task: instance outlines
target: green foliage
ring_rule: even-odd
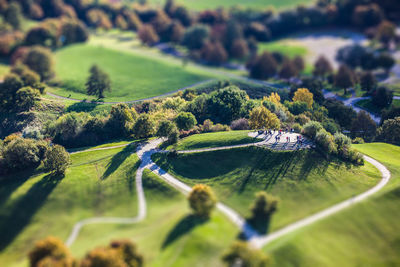
[[[95,95],[100,99],[105,97],[104,94],[107,90],[107,92],[111,92],[111,82],[109,77],[107,73],[100,69],[97,65],[93,65],[90,70],[90,75],[87,80],[86,85],[87,94],[90,95]]]
[[[136,138],[145,138],[149,137],[153,134],[154,134],[155,123],[154,122],[148,114],[141,114],[138,118],[133,126],[133,131]]]
[[[53,68],[54,68],[53,64],[54,66],[52,55],[50,50],[46,48],[38,46],[33,46],[26,55],[24,59],[24,64],[26,65],[32,70],[39,74],[41,78],[41,80],[46,80],[53,76],[54,72]]]
[[[165,121],[161,121],[158,127],[156,135],[160,137],[168,137],[175,129],[176,131],[176,125],[172,122],[168,120],[163,120]]]
[[[315,121],[311,121],[309,122],[308,122],[303,126],[302,133],[303,134],[307,136],[312,139],[314,139],[317,133],[318,132],[322,129],[323,129],[322,125],[319,122]]]
[[[12,29],[20,29],[22,22],[22,14],[20,6],[17,2],[11,2],[8,7],[4,14],[4,20],[14,28]]]
[[[30,267],[58,266],[73,267],[72,262],[67,260],[70,256],[70,253],[68,249],[63,243],[62,241],[57,238],[53,237],[48,237],[44,239],[39,241],[38,241],[29,253],[29,257]],[[55,262],[49,261],[50,257]],[[57,261],[60,265],[54,265]],[[49,262],[53,264],[48,265]],[[66,259],[67,261],[62,262]]]
[[[206,26],[202,25],[196,25],[187,29],[183,37],[182,44],[189,48],[190,49],[200,49],[208,38],[209,34],[209,30]]]
[[[49,171],[58,175],[64,175],[66,170],[71,163],[70,161],[70,157],[69,153],[65,150],[65,148],[59,145],[54,145],[51,147],[46,151],[44,165],[45,169]]]
[[[270,53],[266,52],[265,52],[255,60],[254,64],[252,64],[250,71],[250,76],[253,78],[264,80],[269,78],[273,76],[277,73],[277,70],[278,66],[276,61]]]
[[[356,83],[356,78],[354,73],[350,68],[345,65],[341,65],[334,79],[334,85],[339,88],[344,89],[345,93],[346,93],[348,88],[353,87]]]
[[[400,145],[400,117],[395,117],[397,118],[385,120],[382,125],[378,130],[377,138],[385,142],[397,145]]]
[[[352,137],[362,137],[364,140],[371,141],[373,140],[376,134],[376,129],[377,127],[375,122],[368,113],[363,110],[359,112],[358,113],[356,119],[354,119],[352,124],[351,133]]]
[[[226,266],[231,267],[239,266],[238,265],[245,267],[267,267],[270,261],[269,257],[259,250],[250,247],[247,242],[239,241],[235,241],[230,247],[227,252],[223,255],[222,259],[226,265]]]
[[[23,87],[16,92],[15,101],[15,109],[18,111],[27,111],[29,110],[37,104],[40,100],[40,92],[36,89],[31,88],[33,87]]]
[[[107,125],[112,131],[116,133],[116,136],[129,136],[131,133],[131,129],[130,129],[135,121],[138,117],[138,115],[135,109],[133,108],[129,108],[127,104],[121,103],[114,105],[111,108],[109,120],[107,121]]]
[[[393,98],[393,91],[383,86],[379,87],[372,93],[372,103],[375,105],[380,108],[384,108],[388,107],[392,104]]]
[[[319,146],[323,151],[324,152],[328,154],[335,153],[336,153],[337,149],[333,136],[328,132],[324,129],[320,129],[315,136],[315,141],[318,147]]]
[[[195,117],[192,113],[188,112],[182,112],[178,114],[175,119],[175,122],[177,126],[180,130],[189,130],[194,127],[197,123],[197,121]]]
[[[210,186],[199,184],[193,187],[188,197],[189,202],[190,206],[195,214],[200,217],[208,219],[209,218],[212,211],[215,207],[217,202],[217,200]]]

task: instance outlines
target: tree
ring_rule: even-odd
[[[250,117],[249,121],[251,130],[252,129],[260,129],[264,128],[271,129],[278,129],[280,126],[280,121],[276,115],[267,109],[263,106],[260,106],[253,109],[250,113]]]
[[[324,56],[320,56],[317,60],[314,65],[314,72],[313,70],[314,75],[323,77],[333,72],[333,69],[328,59]]]
[[[138,35],[140,39],[142,42],[143,43],[150,46],[155,44],[159,41],[159,37],[154,29],[152,25],[148,24],[144,24],[139,28]]]
[[[183,37],[182,44],[191,50],[198,49],[200,49],[204,44],[208,38],[209,36],[209,31],[207,27],[202,25],[196,25],[187,29]]]
[[[265,233],[267,229],[271,216],[277,211],[278,203],[278,199],[271,195],[270,195],[263,191],[256,193],[254,202],[250,208],[251,212],[251,216],[248,220],[251,225],[256,229],[262,233]]]
[[[357,137],[361,137],[365,140],[367,141],[371,141],[374,139],[376,132],[376,128],[377,128],[376,124],[373,119],[372,119],[368,113],[362,110],[357,115],[356,119],[354,119],[352,124],[351,133],[353,138]]]
[[[324,129],[323,128],[319,130],[315,136],[315,142],[318,147],[324,152],[328,154],[335,153],[336,153],[337,149],[337,147],[334,141],[334,139],[332,135]]]
[[[20,29],[22,22],[22,14],[21,9],[18,3],[16,2],[10,2],[10,3],[7,9],[4,14],[4,20],[14,28],[12,29]]]
[[[303,134],[309,137],[309,138],[314,139],[317,133],[318,132],[322,129],[323,129],[322,125],[319,122],[315,121],[309,121],[303,126],[302,133]]]
[[[391,68],[395,65],[396,61],[394,59],[390,54],[386,53],[381,53],[378,57],[376,61],[378,66],[383,68],[386,72],[388,74]]]
[[[279,73],[280,78],[285,79],[289,79],[298,75],[298,70],[296,66],[293,61],[289,60],[285,60],[283,64]]]
[[[29,87],[24,87],[20,89],[16,92],[15,101],[15,105],[14,109],[18,111],[27,111],[34,107],[36,103],[40,101],[40,93],[38,90],[28,86]]]
[[[107,73],[106,73],[102,70],[96,65],[92,65],[90,69],[90,74],[85,85],[86,85],[87,94],[90,95],[95,95],[99,98],[104,98],[104,92],[106,91],[110,92],[111,90],[111,82],[109,77]]]
[[[71,163],[69,154],[65,149],[65,148],[59,145],[54,145],[46,151],[45,157],[44,166],[46,170],[58,175],[64,175],[66,170],[70,164]]]
[[[115,240],[117,241],[112,241],[110,244],[110,248],[116,251],[119,256],[127,265],[127,267],[142,267],[144,264],[143,256],[139,253],[136,244],[135,244],[129,240]]]
[[[396,25],[388,21],[382,21],[379,25],[377,31],[377,37],[383,44],[387,46],[396,36]]]
[[[63,45],[71,44],[74,43],[85,42],[88,38],[89,36],[88,31],[86,27],[82,22],[75,20],[68,20],[62,24],[61,31],[61,33],[64,38]]]
[[[347,89],[354,86],[356,82],[355,75],[351,69],[345,65],[341,65],[339,68],[338,73],[335,75],[334,80],[334,84],[336,87],[344,89],[344,93],[347,94]]]
[[[360,28],[371,27],[377,25],[383,20],[384,16],[384,14],[380,7],[376,4],[370,4],[368,5],[357,5],[353,12],[352,19],[354,24],[357,26],[362,27]]]
[[[312,108],[313,102],[313,94],[306,88],[300,88],[294,93],[293,100],[295,102],[304,102],[306,103],[308,108]]]
[[[0,84],[0,110],[2,110],[6,112],[10,112],[13,108],[15,103],[15,96],[17,91],[24,86],[24,84],[22,80],[21,80],[19,76],[12,73],[6,75],[2,84]]]
[[[15,138],[5,146],[2,153],[5,163],[9,170],[15,171],[16,170],[32,169],[37,167],[41,162],[43,158],[44,153],[41,148],[35,140],[31,139],[19,138]]]
[[[196,215],[202,218],[208,219],[217,202],[217,200],[212,190],[209,186],[201,184],[198,184],[193,187],[191,192],[190,193],[188,198],[190,206],[195,214]]]
[[[261,56],[257,57],[256,61],[255,62],[251,67],[250,72],[250,76],[253,78],[265,80],[273,76],[277,73],[277,63],[270,53],[266,52],[264,52]]]
[[[24,59],[24,64],[28,66],[31,70],[35,71],[36,73],[40,75],[42,81],[49,79],[54,73],[54,69],[53,71],[54,65],[52,55],[50,50],[46,48],[38,46],[35,46],[31,48],[27,54]]]
[[[116,27],[122,30],[127,30],[128,28],[128,24],[122,15],[118,15],[115,19],[115,23],[114,23]]]
[[[328,115],[339,123],[339,125],[345,129],[350,130],[353,120],[354,119],[356,118],[357,114],[351,106],[345,106],[342,101],[341,101],[331,98],[332,99],[327,99],[324,104],[324,105],[328,110]]]
[[[269,257],[265,255],[262,251],[252,248],[246,242],[242,241],[235,241],[230,247],[228,251],[224,254],[222,258],[228,267],[242,266],[245,267],[267,267],[270,260]]]
[[[151,136],[154,132],[154,126],[155,128],[154,122],[148,114],[141,114],[136,121],[133,127],[133,131],[135,136],[138,138],[146,138]]]
[[[300,56],[295,56],[293,60],[293,64],[296,66],[297,72],[301,73],[302,72],[303,72],[305,68],[305,64],[303,58]]]
[[[395,117],[397,118],[385,120],[382,125],[378,130],[377,139],[381,141],[397,145],[400,145],[400,117]]]
[[[108,248],[96,248],[87,253],[85,257],[81,262],[81,267],[126,267],[127,265],[116,250]]]
[[[372,103],[376,106],[380,108],[383,108],[388,107],[392,104],[393,98],[393,91],[383,86],[379,87],[372,93]]]
[[[73,267],[72,262],[64,261],[64,263],[69,263],[71,264],[59,265],[44,265],[43,263],[44,261],[48,262],[48,258],[52,258],[55,260],[64,260],[71,259],[70,253],[67,247],[63,243],[62,241],[54,237],[48,237],[44,239],[37,242],[33,248],[29,253],[29,257],[30,267],[53,266],[58,266]]]
[[[194,127],[197,123],[197,121],[195,117],[192,113],[188,112],[180,112],[175,119],[175,122],[177,126],[180,130],[189,130]]]
[[[233,43],[229,51],[230,51],[230,55],[234,58],[239,59],[243,59],[247,57],[249,53],[249,49],[246,40],[242,39],[235,39]]]
[[[368,92],[372,92],[376,87],[377,86],[377,82],[374,75],[370,72],[363,72],[361,76],[360,81],[361,89]]]

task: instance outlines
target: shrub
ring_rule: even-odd
[[[33,46],[35,47],[31,48],[27,54],[24,59],[24,64],[26,65],[32,70],[39,74],[41,78],[41,80],[45,80],[48,79],[53,76],[54,72],[54,65],[52,55],[50,50],[49,49],[38,46]]]
[[[54,265],[42,265],[42,260],[48,258],[48,257],[56,259],[65,259],[70,258],[70,253],[67,247],[63,243],[62,241],[54,237],[48,237],[44,239],[37,242],[33,248],[29,253],[29,261],[31,267],[50,266],[56,266]],[[72,267],[72,263],[71,265],[61,265],[59,266]]]
[[[30,87],[23,87],[16,92],[15,101],[15,110],[20,111],[27,111],[34,107],[36,103],[40,101],[40,92],[37,90]]]
[[[180,130],[189,130],[194,127],[197,123],[197,121],[193,114],[189,112],[180,112],[175,119],[175,122],[177,126]]]
[[[298,123],[294,123],[292,126],[292,127],[296,133],[300,133],[302,130],[302,126]]]
[[[249,121],[247,119],[243,118],[231,122],[230,128],[233,130],[248,130],[249,128]]]
[[[98,97],[100,99],[105,97],[104,94],[106,91],[110,92],[111,90],[111,82],[109,77],[107,73],[100,69],[97,65],[93,65],[90,69],[90,74],[85,85],[86,86],[86,90],[88,95],[94,95]]]
[[[270,262],[269,257],[265,255],[262,251],[252,248],[246,242],[242,241],[235,241],[230,247],[227,252],[223,255],[222,259],[228,267],[238,266],[238,261],[240,264],[240,266],[255,267],[264,267],[268,266],[269,262]]]
[[[326,153],[328,154],[335,153],[337,150],[336,144],[335,144],[333,136],[325,130],[323,129],[322,129],[318,131],[315,137],[315,141],[318,146]]]
[[[59,145],[54,145],[46,151],[44,165],[45,169],[51,172],[59,175],[63,175],[70,164],[71,163],[69,154],[65,149],[65,148]]]
[[[395,117],[397,118],[385,120],[382,125],[378,130],[377,139],[385,142],[397,145],[400,145],[400,117]]]
[[[365,143],[363,138],[359,137],[357,137],[353,139],[352,142],[354,144],[364,144]]]
[[[141,41],[145,44],[150,46],[156,44],[158,41],[159,43],[159,37],[154,29],[152,25],[146,24],[141,26],[138,32],[138,35]]]
[[[250,224],[262,233],[266,232],[272,214],[276,212],[278,207],[278,200],[275,196],[270,195],[263,191],[257,193],[254,202],[251,207],[251,216],[248,220]]]
[[[208,38],[209,36],[209,31],[207,27],[202,25],[197,25],[191,27],[187,29],[183,37],[182,44],[191,50],[198,49],[200,49],[204,44]]]
[[[154,129],[155,125],[153,120],[152,120],[148,114],[141,114],[136,121],[133,127],[133,131],[136,138],[145,138],[149,137],[154,133]]]
[[[322,125],[319,122],[315,121],[309,121],[311,122],[307,122],[303,127],[302,134],[306,135],[307,136],[312,139],[314,139],[317,133],[318,132],[322,129],[323,129]]]
[[[205,218],[209,218],[212,211],[216,205],[217,201],[213,191],[212,190],[209,186],[201,184],[198,184],[193,187],[191,192],[190,193],[188,198],[190,206],[195,214],[200,217]]]
[[[254,63],[251,67],[250,72],[250,76],[253,78],[260,79],[262,80],[267,79],[273,76],[277,73],[277,63],[270,53],[264,52],[261,56],[257,57],[257,58]]]

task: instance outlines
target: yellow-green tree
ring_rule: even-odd
[[[311,108],[313,104],[313,94],[306,88],[300,88],[294,93],[293,100],[295,102],[304,102],[307,104],[308,108]]]
[[[276,104],[280,104],[281,99],[278,93],[272,92],[270,96],[266,97],[263,98],[263,102],[264,101],[266,100]]]
[[[216,205],[217,200],[215,195],[211,188],[209,186],[201,184],[199,184],[194,186],[188,197],[190,206],[196,215],[203,218],[209,218],[211,212]]]
[[[280,121],[278,117],[273,113],[263,106],[261,106],[253,109],[250,113],[250,120],[249,118],[250,127],[253,129],[269,128],[270,129],[278,129],[280,126]]]

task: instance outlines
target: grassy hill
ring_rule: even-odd
[[[273,243],[265,247],[265,251],[272,254],[274,262],[273,266],[400,266],[400,227],[399,223],[400,217],[398,210],[400,202],[400,147],[381,143],[366,144],[354,145],[357,149],[381,162],[390,170],[392,175],[391,180],[387,186],[375,196],[340,213],[310,226],[302,230]]]
[[[200,134],[193,135],[182,139],[176,144],[167,148],[167,149],[186,150],[217,147],[235,145],[241,144],[252,143],[262,141],[262,139],[259,139],[248,136],[249,131],[245,130],[246,131],[233,131],[219,132]]]
[[[347,198],[353,195],[364,191],[376,184],[380,177],[379,173],[370,163],[362,167],[352,167],[335,160],[326,160],[319,153],[312,151],[280,152],[254,147],[226,150],[186,154],[180,154],[175,157],[169,157],[165,154],[154,154],[153,159],[157,164],[183,181],[191,185],[199,183],[209,184],[216,192],[219,199],[238,211],[243,215],[247,217],[249,208],[257,191],[264,190],[281,198],[279,210],[274,216],[269,229],[274,230]]]
[[[142,56],[88,44],[77,44],[61,49],[56,52],[56,72],[57,78],[62,81],[60,88],[54,88],[49,91],[62,96],[80,99],[95,99],[95,97],[86,95],[85,83],[89,74],[90,67],[94,64],[98,64],[103,70],[109,74],[112,84],[112,92],[106,93],[105,101],[125,101],[141,99],[156,96],[167,93],[198,82],[209,79],[206,75],[198,73],[192,70],[186,70],[180,65],[172,65]]]

